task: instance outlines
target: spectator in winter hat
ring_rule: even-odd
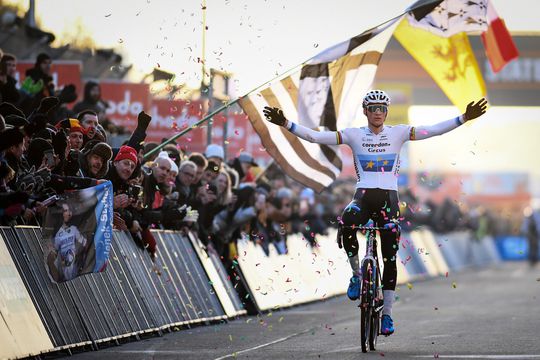
[[[249,170],[253,167],[257,167],[258,165],[254,160],[253,156],[248,152],[242,152],[239,156],[232,160],[228,165],[232,168],[237,172],[238,176],[238,183],[246,182],[250,182],[254,180]]]
[[[69,131],[69,136],[68,134],[70,148],[73,150],[80,150],[83,146],[83,137],[85,133],[84,127],[83,129],[78,119],[69,118],[60,122],[55,126],[58,128],[63,128]]]
[[[109,169],[108,163],[113,154],[112,149],[108,144],[93,139],[92,141],[88,142],[83,149],[79,158],[80,168],[81,172],[84,177],[89,177],[97,179],[103,179],[107,173]]]
[[[221,167],[221,165],[224,160],[224,150],[222,146],[215,144],[211,144],[206,147],[205,155],[208,160],[208,161],[212,161],[218,165],[218,167]]]
[[[133,148],[124,144],[120,149],[114,160],[113,164],[117,171],[118,175],[122,180],[126,181],[130,178],[138,162],[137,151]]]
[[[164,159],[168,161],[170,165],[170,169],[168,173],[165,181],[158,182],[158,183],[162,184],[166,184],[169,185],[174,184],[174,180],[176,176],[178,173],[178,167],[172,159],[171,159],[166,151],[161,151],[156,159],[156,160],[160,159]],[[159,168],[158,171],[159,173]]]

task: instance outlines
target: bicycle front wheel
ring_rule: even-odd
[[[367,306],[361,306],[361,343],[362,353],[366,353],[370,344],[371,333],[372,315],[372,309],[369,305]]]
[[[367,352],[369,345],[371,331],[372,317],[373,308],[372,305],[372,300],[373,294],[371,290],[372,286],[372,269],[371,262],[367,262],[362,265],[361,288],[361,300],[360,304],[361,312],[361,342],[362,352]]]
[[[371,351],[376,350],[377,339],[378,337],[380,325],[380,312],[373,310],[371,316],[370,332],[369,339],[369,345]]]

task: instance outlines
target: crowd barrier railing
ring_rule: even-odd
[[[195,238],[171,231],[152,231],[159,247],[159,255],[153,262],[147,252],[139,250],[128,233],[114,231],[108,268],[103,272],[84,275],[67,282],[56,284],[51,282],[45,268],[44,245],[39,227],[1,227],[0,232],[0,255],[1,263],[0,312],[10,321],[0,323],[0,335],[9,332],[10,336],[0,337],[0,358],[16,358],[30,356],[45,352],[69,349],[73,347],[90,346],[96,350],[102,342],[115,342],[124,337],[138,338],[141,334],[152,332],[159,334],[174,327],[222,320],[247,313],[229,281],[222,264],[202,249],[196,242]],[[34,341],[27,340],[30,333]]]

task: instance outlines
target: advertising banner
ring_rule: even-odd
[[[148,84],[132,83],[116,81],[104,81],[100,83],[102,95],[102,99],[106,101],[109,106],[106,112],[108,119],[118,126],[122,126],[131,131],[136,128],[138,114],[143,110],[147,112],[151,104],[150,93]]]

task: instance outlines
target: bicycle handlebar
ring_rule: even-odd
[[[397,229],[398,225],[397,223],[391,223],[382,227],[370,226],[343,225],[339,225],[339,227],[344,228],[349,228],[355,230],[368,230],[385,231]]]

